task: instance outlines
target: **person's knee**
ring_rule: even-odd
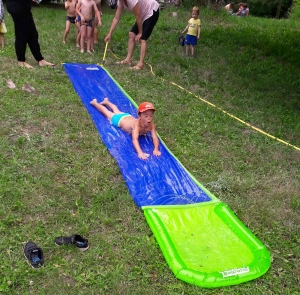
[[[129,32],[129,39],[130,39],[134,40],[136,36],[137,35],[132,32]]]

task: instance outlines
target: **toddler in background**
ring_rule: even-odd
[[[201,25],[201,21],[199,18],[199,7],[195,6],[192,10],[192,17],[188,22],[187,26],[185,28],[182,33],[183,35],[187,30],[186,40],[185,38],[186,51],[186,55],[188,55],[190,48],[191,50],[191,55],[194,56],[194,48],[197,44],[197,40],[201,39],[200,38]]]
[[[91,54],[91,48],[93,52],[93,39],[91,39],[95,36],[92,36],[93,30],[93,15],[96,15],[98,22],[98,26],[102,25],[100,13],[94,0],[79,0],[77,5],[76,8],[76,12],[80,17],[80,49],[82,54],[84,51],[85,37],[87,40],[87,52]]]
[[[71,24],[74,24],[76,27],[76,36],[79,34],[80,28],[80,26],[76,19],[76,7],[78,0],[66,0],[65,3],[65,8],[67,12],[66,21],[66,26],[63,38],[63,44],[64,42],[65,44],[68,33],[69,33]],[[77,40],[77,36],[76,38],[76,44],[79,48],[79,40]]]

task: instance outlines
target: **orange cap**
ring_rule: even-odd
[[[140,104],[138,108],[138,113],[147,111],[148,110],[154,110],[155,112],[155,109],[152,103],[148,102],[144,102]]]

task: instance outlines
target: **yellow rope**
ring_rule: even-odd
[[[189,91],[183,87],[171,81],[171,82],[168,81],[160,77],[159,77],[161,80],[169,83],[188,93],[192,95],[203,102],[217,109],[232,118],[252,129],[266,136],[278,141],[279,142],[291,147],[299,151],[300,151],[300,148],[287,142],[272,135],[252,125],[233,115],[224,110],[212,103],[200,97]],[[150,72],[156,77],[157,77],[153,71],[152,67],[149,63],[145,63],[150,67]],[[113,53],[111,49],[110,52],[116,59],[120,59]]]
[[[108,42],[106,42],[106,44],[103,58],[102,63],[102,67],[104,65],[105,61],[106,54],[108,45]]]

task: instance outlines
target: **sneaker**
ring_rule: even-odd
[[[55,244],[60,246],[63,245],[67,245],[72,244],[71,237],[61,236],[60,237],[56,237],[55,240]]]
[[[72,244],[73,244],[77,247],[78,247],[80,251],[86,251],[89,247],[88,243],[88,239],[86,239],[80,236],[75,234],[76,235],[72,235],[70,238],[72,242]]]
[[[25,257],[28,261],[31,266],[31,267],[36,268],[43,266],[44,262],[44,257],[42,249],[40,248],[34,243],[30,241],[26,243],[24,247],[24,255]]]
[[[75,234],[70,237],[62,236],[55,238],[55,244],[59,245],[59,246],[63,245],[67,245],[72,244],[76,246],[81,251],[85,251],[89,248],[88,241],[88,240],[84,238],[79,235]]]

